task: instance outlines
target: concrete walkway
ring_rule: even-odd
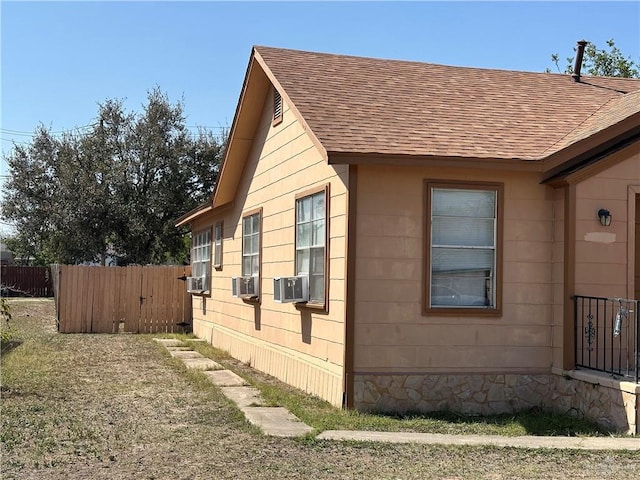
[[[640,438],[598,437],[554,437],[532,436],[516,436],[512,437],[492,435],[455,435],[403,432],[349,431],[335,430],[337,431],[324,431],[317,436],[318,439],[348,441],[371,442],[406,443],[477,446],[489,446],[523,448],[535,448],[597,450],[640,450]]]
[[[488,446],[522,448],[534,448],[596,450],[621,450],[640,451],[640,438],[634,437],[558,437],[524,436],[513,437],[489,435],[455,435],[403,432],[357,431],[333,430],[320,433],[316,438],[320,440],[366,442],[411,443],[445,445]],[[187,367],[202,370],[212,383],[220,388],[223,394],[237,405],[249,422],[261,428],[265,435],[285,437],[297,437],[312,432],[313,428],[305,424],[283,407],[265,406],[258,390],[248,385],[242,378],[213,361],[194,351],[184,343],[174,339],[153,339],[165,346],[172,356],[183,361]]]
[[[189,347],[185,343],[172,339],[153,339],[159,343],[165,346],[172,356],[181,360],[187,368],[202,370],[212,383],[220,388],[223,394],[237,405],[249,422],[259,427],[267,435],[285,437],[296,437],[304,435],[313,431],[311,427],[305,424],[292,414],[282,407],[265,406],[258,390],[250,386],[240,377],[233,372],[226,369],[216,362],[203,356]]]

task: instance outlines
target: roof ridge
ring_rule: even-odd
[[[281,47],[275,47],[263,45],[253,45],[253,49],[259,50],[261,49],[284,52],[290,52],[300,54],[310,54],[325,57],[343,58],[379,62],[389,62],[403,64],[410,64],[451,68],[463,70],[478,70],[488,72],[500,72],[559,77],[563,77],[571,80],[571,74],[551,72],[539,72],[528,70],[522,70],[462,65],[456,65],[432,62],[421,60],[411,60],[395,58],[387,58],[350,54],[331,53],[309,50],[304,50]],[[606,79],[614,82],[618,81],[637,80],[640,84],[640,79],[616,77],[594,76],[583,75],[582,79]],[[582,80],[581,83],[587,83]],[[592,86],[598,85],[588,84]],[[610,89],[616,91],[615,89]]]
[[[455,65],[440,63],[430,62],[422,60],[412,60],[393,58],[387,58],[348,54],[342,54],[284,48],[277,47],[259,46],[257,45],[253,47],[258,50],[265,49],[292,52],[296,53],[318,55],[318,56],[361,60],[380,62],[389,62],[401,64],[407,64],[429,66],[459,69],[462,70],[475,70],[499,72],[511,72],[523,74],[551,75],[558,77],[564,77],[571,78],[570,74],[547,72],[537,72],[525,70],[520,70],[493,68],[475,66]]]

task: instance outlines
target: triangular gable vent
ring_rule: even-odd
[[[281,123],[283,116],[283,110],[282,99],[281,95],[275,87],[273,89],[274,94],[273,115],[273,124]]]

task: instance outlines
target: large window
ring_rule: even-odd
[[[327,274],[327,252],[326,248],[327,240],[327,186],[323,190],[301,196],[296,199],[296,275],[306,275],[309,279],[309,304],[326,305]]]
[[[250,213],[243,217],[242,230],[242,276],[254,276],[258,277],[260,273],[260,267],[261,215],[260,211]]]
[[[196,233],[192,236],[192,248],[191,255],[192,271],[191,276],[200,279],[193,288],[203,292],[209,290],[209,281],[211,274],[211,229]]]
[[[501,236],[500,207],[502,187],[498,185],[435,183],[427,183],[428,219],[427,305],[427,309],[439,310],[454,309],[458,312],[462,309],[498,311],[500,299],[499,291],[500,283],[499,240]]]

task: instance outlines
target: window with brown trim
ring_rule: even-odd
[[[326,307],[328,300],[328,200],[328,185],[318,190],[307,192],[296,196],[296,216],[295,265],[296,275],[304,275],[309,277],[309,300],[307,305]]]
[[[273,110],[272,125],[276,125],[282,122],[283,118],[283,107],[282,96],[274,86],[273,89]]]
[[[428,182],[426,184],[427,221],[426,242],[426,310],[435,313],[452,313],[459,314],[464,311],[476,313],[481,310],[485,313],[499,313],[501,306],[501,258],[502,206],[503,186],[499,184]]]
[[[210,291],[211,267],[211,228],[203,231],[197,232],[192,235],[191,256],[191,266],[192,264],[191,276],[187,281],[187,290],[192,293],[207,293]]]
[[[257,211],[244,215],[242,222],[242,276],[254,276],[259,277],[260,273],[260,252],[261,230],[261,212]]]
[[[214,257],[214,268],[221,269],[222,265],[222,246],[223,226],[223,222],[221,221],[215,224],[214,229],[214,237],[213,241],[214,247],[213,251]]]

